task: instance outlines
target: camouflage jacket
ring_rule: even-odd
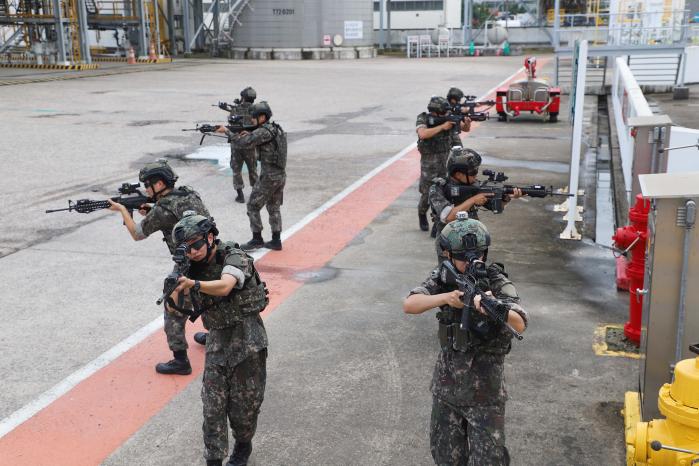
[[[144,239],[157,231],[161,231],[171,254],[174,253],[176,245],[173,242],[171,237],[173,228],[177,222],[181,219],[184,212],[190,210],[194,211],[198,214],[210,217],[210,215],[198,193],[188,186],[183,186],[174,189],[169,193],[157,200],[153,207],[137,226],[136,231],[138,239]]]
[[[219,280],[224,274],[233,275],[238,281],[232,293],[225,297],[217,297],[200,293],[205,311],[202,315],[203,326],[209,331],[206,344],[206,363],[210,364],[235,366],[251,355],[267,347],[268,343],[266,332],[260,313],[267,305],[266,289],[253,264],[253,258],[238,248],[238,244],[216,240],[217,250],[213,261],[209,263],[192,263],[187,277],[196,280],[204,281]]]
[[[504,359],[510,348],[512,335],[501,327],[493,330],[487,339],[471,336],[472,342],[466,351],[456,351],[448,347],[441,347],[432,380],[431,389],[434,396],[456,406],[490,406],[504,403],[507,398],[504,382]],[[519,299],[515,287],[507,277],[501,264],[491,264],[488,268],[488,278],[481,283],[481,288],[489,288],[497,298],[512,304],[514,311],[521,315],[526,325],[528,321],[528,314],[518,305]],[[434,295],[454,290],[445,286],[439,281],[437,267],[428,278],[419,286],[411,290],[410,294]],[[489,319],[472,310],[471,319]],[[451,307],[443,306],[440,312],[457,314]],[[459,326],[460,310],[450,325]],[[440,320],[440,325],[446,324]]]
[[[418,139],[417,146],[421,155],[428,155],[448,153],[453,144],[452,131],[441,131],[441,132],[429,139]],[[428,113],[424,112],[417,116],[416,125],[416,129],[423,127],[428,128]]]
[[[247,102],[241,102],[232,106],[230,112],[230,116],[243,116],[242,123],[247,126],[255,124],[252,119],[250,107],[254,104]],[[243,148],[238,144],[234,134],[227,130],[227,134],[232,150],[240,151],[242,153],[253,153],[256,151],[255,147],[249,148]]]
[[[433,222],[436,226],[438,234],[443,229],[446,224],[446,217],[455,206],[450,198],[448,190],[448,184],[446,179],[439,177],[433,179],[428,192],[428,201],[431,211]],[[468,212],[469,218],[478,220],[478,206],[473,206]]]
[[[263,124],[250,133],[243,136],[239,135],[234,139],[236,146],[244,149],[257,147],[260,163],[261,161],[261,177],[269,177],[275,179],[281,179],[286,175],[285,170],[287,158],[287,140],[286,135],[281,126],[274,122],[269,122]]]

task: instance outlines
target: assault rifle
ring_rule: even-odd
[[[140,184],[123,183],[118,191],[121,195],[111,198],[112,201],[121,204],[125,206],[131,216],[133,216],[133,211],[143,208],[148,211],[151,207],[146,204],[153,201],[139,190]],[[51,213],[61,211],[76,211],[79,213],[90,213],[97,210],[106,209],[110,208],[110,203],[106,200],[100,200],[80,199],[75,202],[69,199],[67,208],[47,210],[44,212]]]
[[[427,114],[427,127],[432,128],[440,125],[448,121],[454,122],[454,124],[451,129],[451,131],[458,134],[462,131],[460,125],[467,114],[453,113],[454,112],[443,115],[435,115]]]
[[[469,95],[464,97],[463,101],[453,106],[452,113],[459,114],[463,114],[469,117],[470,120],[475,121],[484,121],[489,119],[489,109],[497,103],[493,100],[476,101],[476,96]],[[476,108],[485,106],[488,108],[484,111],[476,111]],[[463,109],[467,109],[467,111],[463,113]]]
[[[193,322],[203,313],[200,302],[200,293],[191,289],[189,295],[192,305],[192,309],[185,309],[185,298],[184,293],[180,293],[178,297],[178,303],[175,303],[171,296],[179,284],[179,278],[184,276],[188,273],[190,266],[190,261],[187,255],[188,246],[185,244],[180,244],[174,251],[172,258],[175,263],[172,271],[165,279],[163,293],[156,301],[156,305],[161,305],[165,300],[168,306],[176,310],[189,316],[189,320]]]
[[[548,196],[560,196],[571,197],[573,194],[555,191],[552,186],[547,187],[542,185],[519,186],[504,184],[508,177],[502,172],[496,172],[485,169],[482,174],[489,176],[487,180],[470,185],[450,182],[447,185],[447,197],[455,205],[460,204],[469,198],[481,193],[491,193],[493,195],[483,207],[491,211],[496,214],[502,213],[504,209],[504,204],[505,196],[513,194],[516,188],[520,189],[523,194],[533,197],[540,198],[544,198]]]
[[[465,274],[461,274],[449,260],[445,260],[440,264],[439,278],[444,285],[455,286],[463,293],[461,299],[464,304],[460,326],[462,330],[470,329],[478,333],[486,333],[488,322],[470,323],[470,316],[474,304],[473,300],[476,295],[481,295],[480,306],[489,318],[497,324],[504,326],[516,339],[522,340],[523,336],[512,327],[507,321],[508,314],[511,306],[504,302],[495,298],[479,288],[478,278],[487,276],[484,262],[475,260],[470,262],[469,268]]]
[[[257,125],[247,125],[243,123],[244,116],[240,115],[232,115],[228,117],[228,125],[224,126],[231,132],[237,134],[244,131],[251,131],[255,129]],[[182,129],[182,131],[198,131],[202,133],[199,145],[202,145],[203,141],[206,136],[210,136],[228,139],[228,136],[215,133],[218,128],[223,125],[202,124],[198,124],[193,128]]]
[[[218,104],[212,104],[212,106],[217,107],[225,111],[232,112],[236,107],[241,106],[242,102],[239,98],[235,98],[232,105],[226,102],[223,102],[219,101]]]

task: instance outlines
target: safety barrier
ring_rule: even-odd
[[[625,58],[620,57],[615,59],[615,64],[611,97],[613,105],[614,121],[617,133],[625,185],[628,191],[632,185],[632,172],[635,140],[632,134],[632,129],[628,122],[629,117],[646,116],[651,116],[652,113],[640,87],[626,63]]]

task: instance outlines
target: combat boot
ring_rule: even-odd
[[[420,230],[424,231],[428,231],[429,230],[429,226],[426,214],[418,214],[419,218],[419,224]]]
[[[190,375],[192,371],[191,366],[186,354],[185,350],[173,352],[175,358],[165,363],[158,363],[155,368],[156,372],[163,374]]]
[[[282,245],[280,237],[280,232],[273,232],[272,240],[264,243],[264,247],[274,250],[282,250]]]
[[[196,332],[193,337],[194,341],[201,345],[206,345],[206,342],[208,333],[206,332]]]
[[[264,246],[265,244],[261,234],[261,232],[253,232],[253,238],[245,244],[241,245],[241,249],[245,251],[249,251],[258,249]]]
[[[244,194],[242,189],[237,189],[237,195],[235,199],[235,202],[241,203],[245,203],[245,199]]]
[[[252,442],[240,442],[236,441],[233,452],[226,466],[247,466],[249,457],[250,457],[252,450]]]

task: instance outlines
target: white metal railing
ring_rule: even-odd
[[[571,44],[576,40],[585,39],[589,40],[595,45],[635,46],[644,45],[671,45],[684,42],[688,37],[690,30],[688,10],[681,9],[669,10],[650,12],[632,12],[621,14],[601,14],[597,15],[581,14],[571,14],[561,15],[561,26],[558,30],[560,42]]]
[[[626,63],[625,58],[620,57],[615,59],[615,66],[613,78],[611,95],[614,120],[617,134],[625,184],[628,188],[632,186],[632,171],[635,139],[632,134],[632,129],[628,122],[628,118],[636,116],[652,116],[652,111],[638,83]]]

